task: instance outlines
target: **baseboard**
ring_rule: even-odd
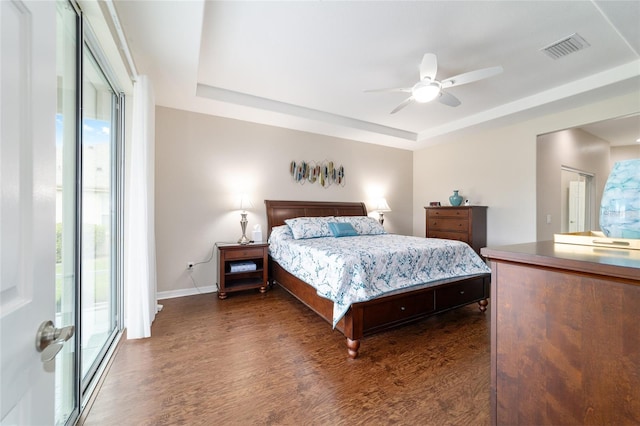
[[[201,294],[212,293],[217,291],[216,285],[211,285],[213,286],[208,286],[196,288],[192,288],[176,290],[165,291],[159,292],[156,295],[158,300],[189,296]]]

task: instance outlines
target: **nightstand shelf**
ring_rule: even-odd
[[[239,244],[221,243],[217,243],[218,253],[218,296],[221,300],[227,298],[228,293],[255,289],[259,289],[261,293],[266,292],[268,287],[268,243],[255,243],[243,245]],[[232,271],[231,266],[239,262],[249,262],[255,265],[255,270],[241,271]]]

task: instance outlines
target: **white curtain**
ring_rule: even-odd
[[[131,135],[128,157],[126,157],[127,171],[125,194],[125,275],[124,279],[125,295],[125,323],[129,339],[150,337],[152,324],[157,310],[156,287],[156,269],[154,219],[154,147],[155,109],[152,85],[146,76],[138,76],[134,84]]]

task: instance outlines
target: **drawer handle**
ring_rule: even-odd
[[[403,306],[399,308],[402,310],[400,311],[404,311],[405,309],[405,307]]]
[[[465,293],[465,291],[463,290],[461,291],[460,292],[461,295]]]

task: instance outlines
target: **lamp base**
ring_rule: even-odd
[[[242,211],[241,215],[241,219],[240,224],[241,224],[242,236],[238,241],[238,243],[243,245],[248,244],[251,242],[246,236],[246,232],[247,222],[248,224],[247,217],[246,219],[247,213]]]

